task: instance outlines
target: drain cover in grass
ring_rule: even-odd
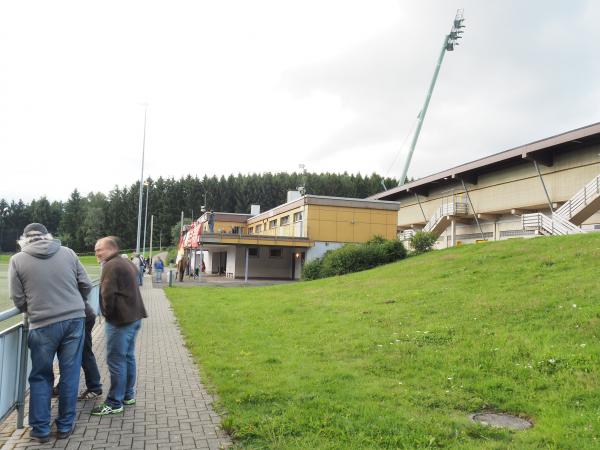
[[[499,428],[506,428],[518,430],[528,429],[532,427],[532,423],[527,420],[509,414],[501,413],[479,413],[471,415],[471,419],[475,422]]]

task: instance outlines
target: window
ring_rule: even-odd
[[[254,230],[254,228],[253,227],[249,227],[248,229],[248,233],[249,235],[253,234]]]
[[[277,221],[276,219],[274,220],[269,221],[269,229],[272,229],[277,227]]]
[[[294,212],[293,218],[294,222],[298,222],[303,220],[302,213],[303,212],[296,212],[295,214]]]
[[[248,250],[248,256],[252,258],[258,258],[259,256],[259,248],[257,247],[249,247]]]
[[[282,256],[282,249],[280,248],[270,248],[269,251],[269,257],[272,258],[281,258]]]
[[[280,222],[280,226],[288,225],[289,223],[289,216],[284,216],[286,217],[281,217]]]
[[[256,234],[258,234],[262,232],[262,224],[258,224],[257,226],[256,224],[255,230]]]

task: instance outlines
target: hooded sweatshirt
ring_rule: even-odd
[[[60,246],[60,241],[54,240],[39,240],[26,245],[21,252],[11,258],[9,264],[9,288],[10,296],[16,307],[23,312],[27,312],[31,330],[66,320],[85,317],[85,307],[84,302],[92,287],[90,280],[86,272],[75,253],[71,249]]]

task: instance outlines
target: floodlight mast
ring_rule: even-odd
[[[445,36],[443,44],[426,97],[423,107],[418,116],[417,121],[417,125],[405,163],[401,176],[399,180],[399,185],[405,184],[408,170],[421,129],[428,107],[437,79],[442,62],[446,51],[453,51],[455,46],[459,45],[457,40],[463,37],[460,35],[465,32],[461,29],[466,27],[463,24],[463,9],[458,9],[450,33]]]

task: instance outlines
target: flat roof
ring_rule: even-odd
[[[443,182],[463,179],[467,181],[475,180],[478,175],[515,164],[525,159],[530,159],[542,161],[551,161],[553,150],[575,150],[584,145],[594,144],[600,142],[600,122],[586,126],[507,150],[448,169],[368,197],[367,200],[378,200],[383,199],[390,200],[399,198],[403,194],[414,193],[427,195],[429,185],[438,185]]]
[[[215,217],[215,221],[223,221],[245,223],[248,218],[252,217],[252,214],[238,213],[214,212]],[[208,212],[205,212],[198,220],[204,219],[208,221]]]
[[[254,223],[277,215],[304,205],[316,205],[360,208],[386,210],[393,210],[397,211],[400,207],[400,203],[393,201],[337,197],[313,195],[309,194],[281,205],[259,214],[248,219],[248,224]]]

